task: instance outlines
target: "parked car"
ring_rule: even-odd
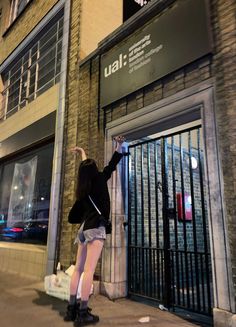
[[[25,224],[24,231],[24,238],[35,240],[38,240],[46,242],[47,238],[48,230],[48,221],[44,221],[31,221]]]
[[[18,223],[12,224],[14,225],[10,227],[6,227],[2,229],[1,234],[1,238],[4,240],[16,240],[14,241],[21,240],[23,238],[24,226],[25,225],[21,222],[16,222]]]
[[[3,228],[0,232],[1,237],[3,240],[7,240],[27,242],[31,242],[36,243],[34,242],[40,241],[40,243],[46,243],[47,239],[48,227],[48,222],[49,221],[46,220],[42,221],[37,221],[19,222],[15,223],[13,226]]]

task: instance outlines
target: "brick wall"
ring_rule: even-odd
[[[210,1],[211,23],[213,34],[214,53],[212,57],[205,57],[154,83],[115,103],[105,110],[106,122],[114,120],[121,116],[128,114],[141,108],[178,92],[211,77],[215,77],[216,103],[215,107],[220,155],[223,172],[224,203],[226,211],[226,221],[228,230],[234,286],[236,291],[236,253],[234,245],[236,241],[236,158],[236,147],[235,143],[236,131],[236,113],[235,108],[236,102],[235,98],[236,86],[236,20],[235,16],[236,4],[233,0],[226,1],[222,0]]]
[[[101,165],[103,161],[103,142],[99,144],[99,140],[103,140],[103,127],[109,122],[133,112],[201,82],[213,77],[215,80],[216,100],[216,104],[215,108],[217,121],[217,127],[221,162],[223,170],[224,196],[226,212],[227,227],[228,227],[234,279],[235,286],[236,284],[236,254],[233,244],[235,244],[236,226],[235,192],[236,184],[236,158],[235,154],[236,150],[235,141],[236,130],[235,93],[236,85],[235,74],[236,67],[235,63],[236,59],[236,28],[235,15],[236,5],[234,0],[210,0],[210,13],[211,25],[213,32],[213,37],[214,51],[212,56],[206,56],[183,68],[116,102],[101,110],[98,118],[98,112],[99,100],[97,96],[98,80],[98,57],[94,57],[81,66],[80,71],[80,104],[78,118],[78,142],[81,142],[89,152],[89,155],[96,157]]]
[[[123,0],[110,0],[105,3],[102,1],[92,0],[87,1],[82,1],[82,10],[81,33],[81,43],[80,56],[82,60],[84,58],[97,48],[98,43],[109,34],[122,24],[123,4]]]
[[[226,222],[228,230],[228,237],[230,248],[232,270],[235,292],[236,295],[236,253],[234,245],[236,241],[236,157],[236,147],[235,143],[236,131],[236,113],[235,109],[236,103],[235,97],[236,87],[236,19],[235,15],[236,9],[236,4],[234,0],[225,1],[223,0],[213,0],[208,2],[210,3],[210,15],[213,38],[213,56],[203,58],[162,79],[155,82],[108,107],[105,111],[105,121],[109,122],[171,95],[196,84],[213,76],[215,80],[216,103],[215,107],[220,156],[223,173],[224,204],[226,211]]]
[[[215,79],[216,95],[216,104],[215,108],[216,112],[218,138],[219,144],[221,164],[223,172],[223,178],[224,200],[230,247],[234,284],[234,294],[236,294],[236,251],[235,247],[236,239],[236,154],[236,96],[236,42],[236,2],[233,0],[211,0],[211,18],[213,30],[214,50],[215,54],[213,58],[213,63],[212,68]]]
[[[120,100],[104,109],[99,109],[98,85],[99,81],[99,55],[83,64],[80,68],[79,75],[79,83],[80,87],[79,98],[79,111],[83,114],[78,116],[78,137],[77,144],[82,144],[88,151],[89,155],[97,160],[100,167],[103,165],[104,155],[104,128],[106,123],[126,115],[171,95],[211,77],[211,61],[209,57],[205,57],[165,78],[154,83]],[[75,255],[73,251],[70,260],[74,260]],[[100,270],[98,266],[97,273]]]
[[[80,22],[80,11],[81,1],[72,1],[71,4],[70,36],[68,56],[68,71],[66,97],[66,108],[63,151],[64,151],[64,161],[62,165],[64,170],[62,173],[63,177],[63,181],[61,186],[62,202],[60,234],[59,259],[62,265],[68,267],[73,260],[71,259],[72,251],[74,250],[73,243],[76,227],[68,224],[67,218],[69,210],[73,203],[74,199],[77,160],[75,160],[74,155],[70,154],[70,149],[77,144],[77,126],[79,117],[78,112],[78,94],[79,90],[78,79],[78,69],[77,64],[79,56],[79,52],[80,40],[79,36]]]
[[[64,176],[62,188],[62,217],[60,241],[59,259],[63,266],[67,266],[71,263],[75,262],[77,246],[73,245],[78,225],[73,226],[68,223],[67,219],[69,211],[72,206],[75,199],[75,193],[78,167],[80,160],[79,155],[76,159],[69,149],[76,145],[83,147],[86,152],[88,157],[94,158],[98,163],[99,167],[103,166],[104,152],[104,139],[103,130],[99,131],[98,120],[97,97],[98,91],[98,71],[99,63],[97,59],[92,62],[91,67],[89,61],[79,72],[78,67],[80,40],[80,19],[81,3],[78,1],[72,1],[71,16],[70,44],[69,51],[69,64],[67,92],[67,112],[65,125],[64,146],[64,152],[65,156],[64,165]]]

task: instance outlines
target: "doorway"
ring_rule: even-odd
[[[202,314],[211,315],[213,306],[212,289],[212,274],[209,235],[207,199],[204,166],[204,156],[202,142],[202,127],[199,125],[162,136],[153,135],[129,143],[128,150],[128,274],[128,295],[156,301],[168,308],[177,307]]]
[[[209,320],[210,308],[230,311],[234,304],[234,297],[232,291],[232,273],[228,253],[228,234],[225,221],[222,190],[221,171],[217,141],[214,106],[214,86],[213,81],[206,81],[124,116],[113,120],[106,124],[105,139],[105,162],[108,162],[114,150],[113,138],[117,135],[121,134],[125,135],[130,146],[138,151],[138,145],[145,150],[151,152],[151,146],[159,155],[158,159],[162,162],[157,165],[162,178],[154,182],[152,177],[154,173],[149,177],[152,188],[148,188],[148,178],[143,187],[143,196],[151,200],[151,206],[144,207],[144,214],[152,219],[144,224],[144,231],[149,233],[148,240],[152,241],[151,246],[151,250],[142,245],[135,248],[135,234],[131,235],[131,229],[124,229],[130,215],[139,218],[142,203],[134,199],[141,196],[141,188],[136,188],[137,196],[132,195],[129,188],[129,199],[136,208],[138,214],[134,215],[135,209],[127,204],[128,183],[123,187],[123,180],[119,170],[113,176],[109,185],[109,189],[111,196],[111,207],[113,227],[113,233],[104,246],[102,265],[102,281],[104,292],[111,298],[118,298],[137,293],[141,300],[153,298],[146,294],[153,292],[155,302],[171,306],[185,315],[200,316],[190,311],[206,313],[200,317]],[[203,194],[204,200],[199,201],[205,205],[201,207],[204,212],[207,240],[205,247],[207,251],[192,254],[188,238],[188,230],[192,235],[192,243],[197,238],[197,251],[199,251],[199,238],[205,237],[203,226],[194,237],[193,227],[196,220],[196,209],[194,209],[195,218],[192,213],[193,206],[197,207],[196,190],[193,186],[194,197],[191,189],[187,188],[185,182],[191,179],[189,171],[194,175],[200,176],[199,165],[194,169],[195,160],[191,158],[191,166],[186,167],[188,172],[187,176],[183,165],[182,181],[184,188],[177,190],[178,180],[175,184],[171,175],[171,161],[166,154],[171,152],[171,138],[181,139],[181,146],[184,151],[184,138],[192,128],[197,126],[191,123],[198,121],[201,125],[199,132],[200,138],[201,174],[203,180],[197,184],[201,186],[199,195]],[[159,217],[163,224],[162,231],[170,230],[165,236],[161,234],[160,225],[157,234],[153,225],[153,210],[155,215],[155,202],[152,197],[155,192],[159,192]],[[154,282],[146,279],[142,280],[142,271],[133,271],[136,266],[138,270],[138,260],[143,260],[144,272],[149,276],[160,273],[160,284],[153,287]],[[182,249],[179,243],[177,251],[168,247],[168,241],[172,246],[173,234],[182,229]],[[159,257],[156,250],[152,248],[154,244],[153,235],[162,236],[163,248],[159,250]],[[141,159],[131,153],[126,159],[132,166],[132,160],[136,160],[136,174],[140,168]],[[129,223],[134,225],[136,231],[142,230],[132,216]],[[177,165],[183,162],[173,145]],[[153,256],[161,269],[153,270]],[[145,175],[145,163],[147,168],[149,163],[143,158],[142,171]],[[125,180],[131,179],[131,188],[136,179],[130,174]],[[127,262],[133,259],[127,255],[137,257],[133,262],[133,266]],[[154,159],[150,159],[150,167],[154,170]],[[166,263],[156,257],[164,259],[164,254],[167,259]],[[173,197],[173,184],[177,186]],[[191,141],[194,145],[193,136],[190,131]],[[174,200],[176,204],[176,211],[173,210]],[[185,150],[181,158],[186,159]],[[145,251],[152,254],[145,257]],[[150,207],[152,215],[147,214]],[[136,152],[130,147],[129,152]],[[173,219],[173,212],[178,217]],[[131,273],[138,275],[131,278]],[[188,215],[184,207],[189,209]],[[164,219],[168,215],[172,216],[168,219]],[[209,275],[205,273],[208,267]],[[160,293],[160,299],[155,295]],[[165,192],[170,197],[164,196]],[[150,136],[158,132],[158,135]],[[148,197],[148,191],[152,196]],[[181,309],[187,307],[187,311]],[[166,284],[169,279],[170,285]],[[190,203],[185,202],[189,199]],[[200,226],[204,225],[203,221]]]

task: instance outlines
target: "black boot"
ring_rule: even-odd
[[[78,309],[78,305],[77,304],[71,305],[70,304],[67,306],[67,310],[66,313],[64,317],[64,321],[74,321],[76,318],[77,313]]]
[[[91,314],[90,310],[87,308],[85,309],[79,309],[78,312],[77,316],[74,322],[74,326],[77,327],[86,325],[93,324],[97,323],[99,321],[99,317],[95,315]]]

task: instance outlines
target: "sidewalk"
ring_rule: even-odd
[[[43,284],[32,280],[22,278],[15,275],[8,275],[0,271],[0,327],[60,327],[73,326],[73,323],[64,323],[63,317],[67,303],[56,298],[51,297],[44,293]],[[165,312],[150,306],[125,299],[120,299],[113,302],[100,295],[92,296],[89,304],[93,309],[93,313],[100,315],[100,321],[96,326],[100,327],[119,326],[136,327],[134,326],[153,327],[170,327],[174,326],[183,327],[190,327],[199,326],[186,321],[169,312]],[[150,322],[146,323],[140,323],[139,318],[150,316]]]

